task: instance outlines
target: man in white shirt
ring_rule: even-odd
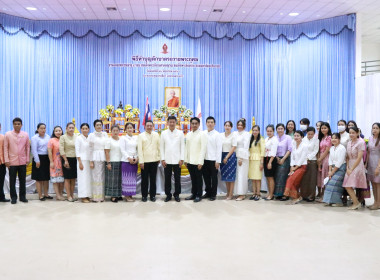
[[[206,193],[201,198],[209,198],[210,201],[215,201],[217,192],[218,180],[217,175],[221,160],[222,154],[222,143],[220,135],[215,129],[215,121],[214,117],[210,116],[206,120],[206,124],[208,131],[206,132],[207,138],[207,145],[205,158],[204,163],[202,170],[203,177],[206,187],[205,189]]]
[[[160,158],[160,138],[158,133],[153,131],[153,123],[151,120],[147,120],[145,124],[145,132],[139,134],[138,139],[138,153],[139,163],[141,170],[141,187],[142,201],[147,202],[148,188],[150,182],[149,194],[151,202],[156,202],[156,181],[157,169]]]
[[[189,171],[192,183],[192,195],[186,198],[185,200],[194,200],[194,202],[199,202],[202,198],[203,187],[202,174],[202,168],[204,161],[206,151],[207,143],[207,135],[199,130],[200,123],[200,119],[196,117],[193,117],[190,122],[192,131],[186,135],[185,158],[185,164]]]
[[[185,150],[184,135],[182,131],[176,129],[177,120],[175,116],[169,116],[167,120],[168,125],[169,129],[166,130],[161,133],[160,149],[161,159],[162,166],[164,167],[165,181],[165,191],[166,197],[165,202],[170,201],[172,197],[171,190],[171,182],[172,172],[174,172],[175,186],[174,198],[178,202],[180,202],[179,194],[181,193],[181,183],[180,179],[181,171],[181,167],[184,161],[184,152]]]

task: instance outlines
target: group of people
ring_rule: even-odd
[[[113,203],[122,200],[133,201],[136,191],[138,166],[141,170],[141,193],[143,202],[156,200],[156,176],[159,163],[164,167],[166,203],[174,197],[175,201],[180,202],[181,185],[181,167],[184,163],[189,172],[192,184],[191,195],[184,199],[198,202],[206,198],[211,201],[216,200],[219,170],[227,188],[226,200],[235,199],[240,202],[247,197],[249,180],[252,181],[253,193],[249,200],[257,201],[261,199],[261,183],[263,175],[267,178],[268,191],[265,201],[276,199],[283,201],[290,200],[288,204],[297,204],[302,200],[323,202],[327,206],[347,206],[348,195],[353,203],[348,209],[358,209],[370,195],[370,184],[373,188],[374,204],[368,207],[372,210],[380,209],[380,123],[373,123],[372,134],[368,142],[368,147],[355,122],[339,120],[337,133],[332,133],[328,122],[317,122],[315,128],[310,125],[310,121],[306,118],[300,119],[300,130],[296,129],[295,121],[266,126],[266,139],[261,136],[260,126],[254,125],[248,133],[245,119],[241,119],[236,123],[237,131],[233,132],[233,124],[230,120],[224,123],[224,132],[220,133],[215,130],[216,120],[211,116],[206,119],[207,131],[200,131],[200,118],[194,117],[190,120],[191,130],[186,136],[176,128],[177,120],[173,115],[167,118],[167,128],[160,135],[154,131],[154,123],[148,119],[145,124],[145,132],[133,136],[134,126],[131,122],[125,125],[126,136],[120,136],[120,129],[118,125],[111,126],[111,138],[103,130],[102,120],[95,120],[93,124],[95,131],[89,134],[90,125],[86,123],[80,124],[81,134],[77,136],[73,122],[67,123],[64,134],[61,126],[55,126],[50,137],[46,132],[46,125],[42,123],[38,124],[36,133],[31,139],[30,145],[28,133],[21,130],[23,121],[18,117],[13,120],[14,129],[0,136],[0,202],[8,202],[3,191],[6,168],[9,169],[11,204],[17,204],[16,175],[19,179],[19,201],[28,202],[25,189],[26,171],[30,150],[33,156],[32,165],[32,179],[36,181],[36,186],[40,201],[53,198],[48,193],[50,180],[53,184],[57,200],[77,201],[74,195],[76,180],[78,184],[78,197],[83,202],[101,202],[110,196]],[[174,172],[174,192],[172,192],[172,176]],[[62,196],[64,188],[68,197]],[[205,186],[205,194],[203,190],[203,181]]]

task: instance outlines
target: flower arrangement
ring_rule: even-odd
[[[132,111],[133,115],[137,116],[138,115],[140,114],[140,110],[138,108],[134,108]]]
[[[160,108],[160,109],[162,113],[166,113],[168,109],[169,108],[165,105],[162,105]]]
[[[161,112],[157,109],[155,109],[154,111],[153,109],[153,114],[156,118],[158,113],[159,114]]]
[[[155,118],[161,119],[165,116],[164,113],[160,112],[158,112],[155,116],[157,117]]]
[[[125,113],[125,117],[128,119],[129,119],[133,118],[134,114],[133,113],[128,111],[128,112]]]
[[[124,112],[123,109],[117,109],[114,111],[117,115],[121,116],[123,113]]]
[[[182,105],[178,107],[178,111],[180,112],[184,112],[186,110],[186,106]]]
[[[175,109],[169,109],[167,112],[169,116],[173,116],[177,114],[178,111]]]
[[[100,115],[102,119],[108,119],[110,115],[109,112],[108,113],[106,109],[102,109],[99,111],[99,115]]]
[[[124,110],[124,111],[129,112],[133,109],[132,105],[129,104],[125,105]]]
[[[112,112],[114,110],[114,106],[112,105],[107,105],[106,108],[107,111]]]
[[[182,116],[182,117],[186,119],[190,118],[193,114],[193,113],[190,109],[186,109],[188,110],[185,110]]]

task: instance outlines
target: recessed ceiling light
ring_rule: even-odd
[[[171,11],[170,10],[170,8],[160,8],[160,11],[165,12]]]
[[[46,8],[41,8],[44,10],[46,10]]]
[[[126,11],[126,8],[121,9],[124,11]]]
[[[300,14],[296,12],[291,12],[293,13],[289,13],[289,16],[297,16]]]
[[[320,17],[320,15],[316,15],[316,17]]]
[[[86,11],[86,8],[83,8],[84,11]]]
[[[6,8],[2,8],[2,10],[8,10]]]
[[[246,13],[246,11],[242,11],[242,13]]]
[[[283,13],[280,13],[280,15],[283,15]]]
[[[34,11],[38,9],[34,7],[26,7],[27,10]]]
[[[207,12],[206,8],[205,10],[204,8],[203,12]]]

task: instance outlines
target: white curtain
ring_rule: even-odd
[[[369,138],[371,135],[371,127],[374,122],[380,122],[380,73],[356,78],[356,120],[358,125],[362,132],[365,136],[365,138]]]

